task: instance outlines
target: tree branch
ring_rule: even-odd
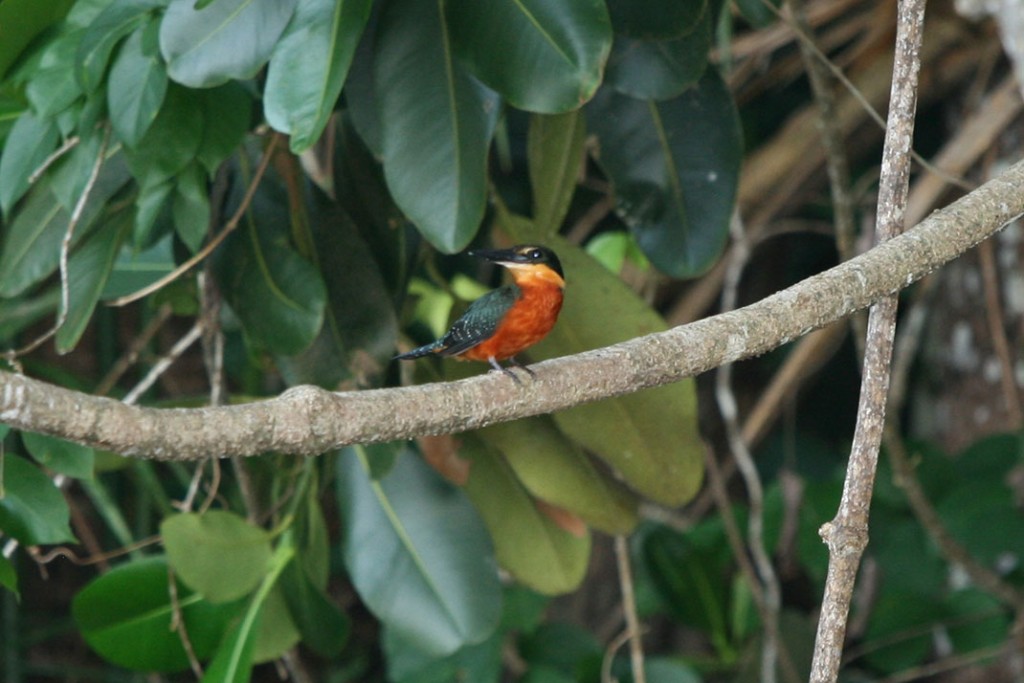
[[[123,405],[117,401],[68,390],[12,373],[0,372],[0,421],[19,429],[41,432],[124,454],[170,460],[194,460],[214,453],[224,456],[247,456],[272,451],[314,455],[346,444],[376,442],[463,431],[491,424],[554,411],[681,380],[726,363],[757,356],[852,313],[906,287],[988,237],[1024,213],[1024,161],[927,219],[914,229],[857,257],[749,306],[672,329],[592,351],[535,364],[537,379],[519,387],[501,373],[489,373],[456,382],[335,394],[315,387],[296,387],[273,399],[243,405],[192,409],[157,409]]]

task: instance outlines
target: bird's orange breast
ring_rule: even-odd
[[[532,282],[521,280],[517,283],[522,291],[522,295],[505,315],[495,332],[489,339],[461,354],[462,358],[473,360],[488,361],[492,357],[497,360],[505,360],[538,342],[548,334],[555,324],[563,302],[562,288],[549,282],[541,281]]]

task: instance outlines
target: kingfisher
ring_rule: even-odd
[[[543,246],[527,244],[504,249],[470,251],[469,255],[495,263],[509,270],[513,281],[476,299],[440,340],[394,357],[403,360],[433,355],[488,362],[494,369],[504,372],[520,383],[519,377],[498,361],[507,361],[534,376],[534,372],[518,361],[516,355],[544,338],[554,326],[562,306],[565,281],[560,261],[553,251]]]

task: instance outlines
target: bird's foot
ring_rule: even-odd
[[[511,377],[514,382],[521,387],[524,386],[519,377],[508,367],[503,367],[495,358],[491,357],[488,360],[492,368],[501,372]],[[536,377],[535,373],[527,367],[523,365],[513,358],[509,359],[513,366],[520,368],[526,371],[532,378]]]

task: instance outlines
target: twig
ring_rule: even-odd
[[[748,577],[752,583],[761,583],[759,606],[764,630],[760,679],[764,683],[776,683],[780,643],[778,625],[781,606],[781,591],[774,567],[764,544],[763,529],[763,487],[753,459],[741,434],[737,405],[731,386],[732,364],[725,364],[717,371],[715,387],[716,402],[723,421],[731,454],[744,480],[749,504],[748,528],[746,542],[757,570],[755,575]],[[740,218],[734,215],[731,225],[733,245],[732,256],[723,285],[722,304],[723,311],[735,310],[740,281],[750,256],[750,249]]]
[[[128,369],[137,362],[139,356],[144,348],[172,315],[173,309],[169,303],[165,303],[157,310],[156,314],[146,325],[143,329],[131,342],[128,349],[115,363],[102,379],[95,390],[96,395],[105,395],[113,388]]]
[[[896,318],[897,298],[889,295],[870,309],[860,400],[854,438],[839,510],[833,521],[824,525],[820,532],[829,548],[830,558],[810,677],[811,683],[832,683],[837,680],[850,605],[859,562],[867,543],[867,527],[876,466],[885,420],[885,410]],[[910,156],[917,99],[917,78],[920,65],[920,48],[924,22],[925,0],[899,0],[896,42],[889,116],[882,162],[876,229],[879,242],[890,240],[903,231],[909,183]]]
[[[35,183],[50,166],[79,144],[80,138],[78,135],[70,137],[57,149],[53,152],[29,175],[28,180],[30,185]]]
[[[110,135],[110,124],[105,127],[101,145],[85,185],[72,211],[61,245],[59,259],[59,267],[61,287],[61,304],[57,319],[51,329],[20,349],[7,352],[9,359],[30,353],[57,334],[67,318],[70,305],[70,291],[68,265],[72,239],[85,207],[98,178],[105,157]]]
[[[628,544],[625,536],[617,535],[615,539],[615,552],[617,561],[623,608],[626,621],[626,631],[629,639],[631,663],[634,683],[646,683],[646,678],[641,636],[641,629],[637,613],[633,584],[632,570],[630,564]]]
[[[153,366],[147,374],[123,399],[123,403],[129,405],[134,404],[142,394],[150,388],[178,357],[182,355],[193,343],[199,339],[202,333],[203,326],[201,319]]]
[[[183,275],[205,259],[238,227],[250,204],[272,157],[280,134],[272,134],[251,182],[237,210],[225,226],[223,230],[194,255],[174,270],[153,283],[133,293],[107,302],[112,306],[123,306],[142,298],[164,287]]]
[[[984,286],[986,320],[988,325],[990,337],[1001,366],[1000,381],[1011,429],[1018,429],[1024,420],[1019,391],[1017,386],[1014,367],[1015,363],[1007,337],[1002,306],[1000,301],[998,276],[993,243],[986,242],[979,246],[978,251]]]

